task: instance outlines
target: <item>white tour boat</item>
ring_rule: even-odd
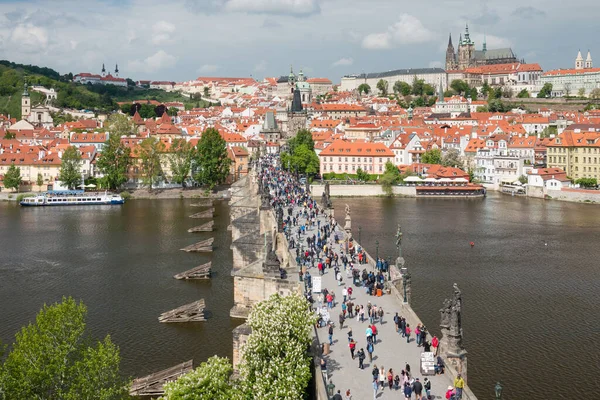
[[[95,193],[76,190],[72,191],[51,191],[33,196],[24,198],[20,203],[21,206],[53,206],[76,205],[117,205],[124,204],[124,199],[119,195],[106,192],[102,193],[95,192]]]

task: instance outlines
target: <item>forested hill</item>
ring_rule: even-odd
[[[112,85],[85,85],[72,82],[72,73],[63,75],[50,68],[19,64],[4,60],[0,60],[0,114],[9,115],[20,120],[21,114],[21,96],[26,78],[28,86],[40,85],[49,88],[54,88],[57,92],[57,99],[52,104],[57,107],[102,112],[110,112],[118,109],[118,102],[124,102],[147,99],[163,102],[179,101],[185,103],[187,108],[206,106],[201,100],[192,100],[177,93],[154,89],[137,88],[132,80],[128,80],[128,87],[119,87]],[[43,95],[35,92],[30,92],[33,106],[44,100]]]

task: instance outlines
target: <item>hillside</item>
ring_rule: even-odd
[[[26,77],[29,86],[37,85],[55,89],[58,93],[57,98],[52,104],[57,107],[76,109],[83,109],[101,112],[110,112],[118,109],[118,102],[122,102],[145,99],[156,100],[162,102],[170,102],[174,101],[183,102],[187,108],[208,106],[202,101],[192,100],[175,92],[170,92],[154,89],[146,89],[133,86],[123,87],[96,85],[83,85],[72,82],[72,74],[61,75],[56,71],[49,68],[27,65],[17,64],[4,60],[0,60],[0,113],[20,119],[21,115],[21,95]],[[40,103],[44,96],[35,92],[30,92],[33,106]]]

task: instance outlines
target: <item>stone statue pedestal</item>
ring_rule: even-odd
[[[344,228],[346,232],[350,232],[351,230],[351,218],[348,214],[345,218],[345,223]]]
[[[451,374],[454,375],[454,371],[462,376],[466,384],[468,383],[467,376],[467,351],[464,349],[457,353],[447,352],[444,355],[446,361],[446,365],[453,368],[447,368],[446,371],[450,371]],[[453,376],[454,378],[457,376]]]

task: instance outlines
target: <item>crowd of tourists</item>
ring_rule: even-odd
[[[384,321],[385,313],[382,307],[375,304],[377,297],[384,295],[387,273],[390,267],[386,260],[378,259],[370,266],[367,253],[352,240],[348,240],[333,215],[329,214],[311,195],[309,190],[294,177],[279,168],[274,158],[263,158],[259,183],[270,198],[270,204],[277,212],[278,220],[291,248],[295,250],[299,279],[303,281],[306,297],[318,315],[317,328],[327,330],[329,346],[333,346],[336,333],[332,316],[333,310],[340,310],[337,316],[338,330],[346,329],[347,344],[352,360],[356,359],[358,368],[364,370],[367,357],[371,368],[374,399],[380,391],[400,391],[406,399],[433,399],[431,381],[427,378],[422,379],[413,373],[408,363],[398,368],[386,368],[382,365],[370,365],[379,342],[378,335]],[[439,341],[436,336],[431,337],[426,327],[420,324],[413,328],[404,317],[396,312],[393,318],[394,328],[399,337],[422,348],[424,352],[433,352],[436,357],[435,374],[444,374],[444,362],[438,355]],[[313,290],[313,276],[320,276],[333,273],[338,289],[324,288],[314,296]],[[453,386],[447,388],[445,399],[461,399],[464,380],[459,375]],[[347,322],[353,318],[365,327],[364,337],[359,338],[360,333],[355,334]],[[360,304],[353,290],[363,290],[369,297],[366,303]],[[327,372],[327,360],[321,357],[321,370]],[[349,389],[345,392],[345,399],[351,399],[352,395]],[[341,390],[333,398],[343,399]]]

